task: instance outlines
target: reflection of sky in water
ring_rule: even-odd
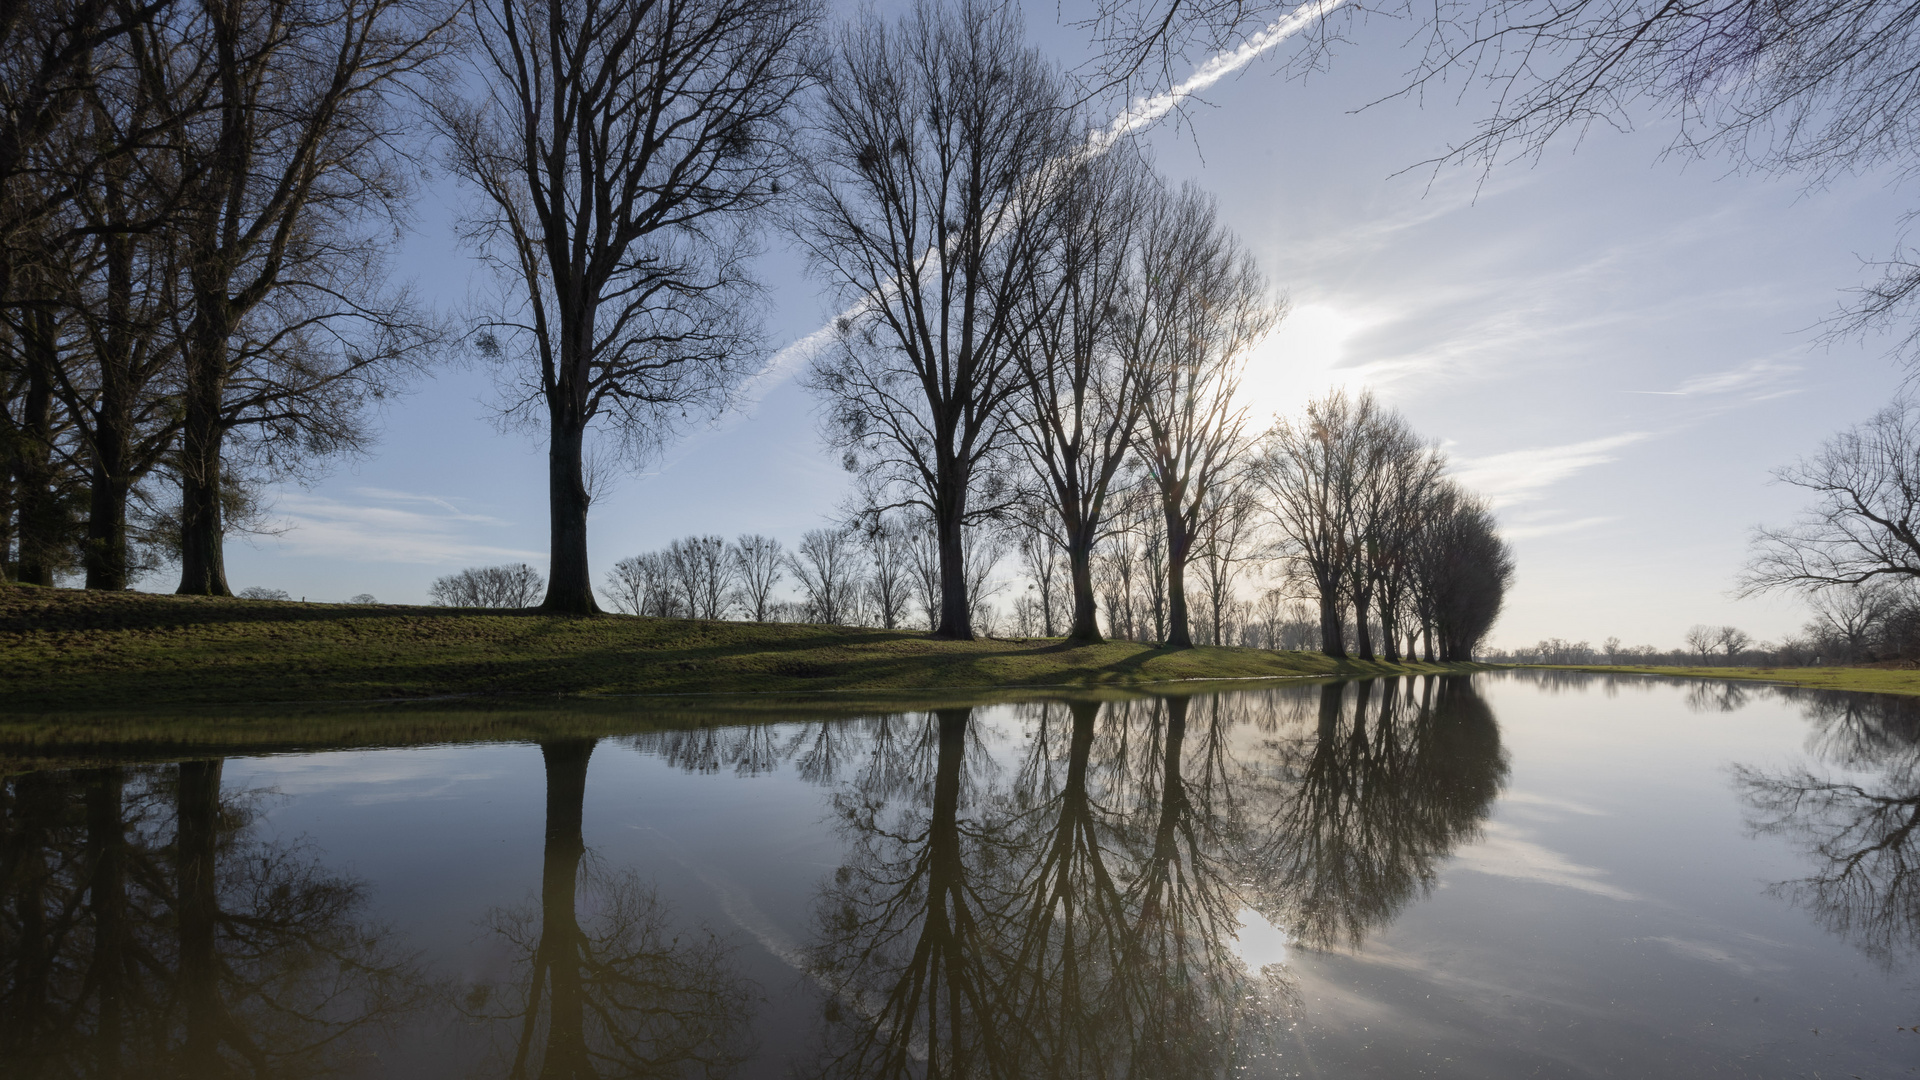
[[[1910,744],[1896,720],[1806,716],[1809,705],[1756,689],[1737,701],[1662,682],[1544,681],[1486,676],[1456,730],[1418,728],[1422,698],[1403,683],[1390,713],[1377,683],[1356,734],[1353,692],[1329,700],[1314,686],[1190,705],[1181,749],[1188,816],[1165,816],[1158,761],[1169,730],[1162,711],[1102,712],[1083,745],[1065,708],[980,708],[950,758],[921,717],[659,733],[598,742],[587,765],[580,833],[585,849],[580,919],[604,919],[627,889],[644,887],[676,935],[711,927],[731,943],[729,970],[758,987],[752,1030],[758,1052],[737,1075],[780,1077],[819,1048],[824,1014],[850,1030],[883,1013],[891,968],[851,965],[822,952],[822,919],[872,900],[867,890],[941,855],[925,846],[941,775],[960,785],[961,871],[976,898],[1013,894],[1051,846],[1092,835],[1103,848],[1068,847],[1082,917],[1098,912],[1089,850],[1117,880],[1115,909],[1140,918],[1135,882],[1164,854],[1176,922],[1155,929],[1205,963],[1207,936],[1183,920],[1219,904],[1222,964],[1276,977],[1260,1006],[1284,1021],[1278,1029],[1219,1013],[1244,1041],[1249,1075],[1407,1076],[1692,1075],[1723,1067],[1754,1075],[1883,1074],[1912,1065],[1920,1013],[1908,943],[1888,955],[1860,926],[1833,923],[1834,892],[1767,892],[1813,872],[1805,832],[1757,833],[1735,766],[1783,777],[1804,766],[1869,787]],[[276,792],[257,802],[262,836],[308,840],[329,866],[366,882],[372,917],[454,982],[507,978],[511,961],[485,929],[491,911],[538,911],[549,789],[539,746],[506,744],[243,757],[226,763],[225,790]],[[369,1075],[436,1077],[471,1050],[453,1028],[406,1032]],[[1019,1012],[1094,1024],[1105,1007],[1056,996]],[[1010,924],[1004,936],[961,946],[1011,953],[1045,948]],[[914,1035],[909,1058],[926,1060],[925,1034]],[[1187,834],[1213,846],[1198,855],[1181,847]],[[915,916],[893,929],[915,941]]]

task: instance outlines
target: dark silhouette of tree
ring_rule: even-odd
[[[1432,889],[1439,864],[1458,846],[1475,839],[1504,782],[1507,768],[1495,720],[1466,677],[1421,678],[1416,699],[1413,679],[1330,683],[1320,687],[1317,720],[1310,734],[1274,744],[1278,756],[1266,782],[1275,785],[1262,801],[1271,815],[1253,828],[1261,839],[1251,846],[1244,871],[1256,884],[1254,906],[1293,940],[1308,948],[1359,947],[1369,931],[1390,921],[1407,903]]]
[[[787,111],[807,81],[802,61],[819,11],[813,0],[476,0],[466,7],[475,46],[472,100],[444,99],[437,110],[452,168],[481,194],[465,233],[504,283],[505,307],[486,317],[476,341],[522,390],[509,408],[538,422],[548,439],[551,560],[546,609],[578,615],[596,612],[588,564],[583,446],[590,425],[606,426],[631,460],[649,456],[689,414],[725,404],[757,338],[746,259],[752,252],[750,226],[776,195],[792,146]]]
[[[1741,596],[1783,589],[1800,591],[1859,584],[1879,579],[1908,580],[1920,577],[1920,452],[1920,407],[1902,397],[1865,422],[1831,438],[1816,455],[1774,473],[1778,480],[1814,493],[1816,500],[1791,527],[1755,529],[1749,559],[1741,580]]]
[[[181,183],[178,222],[191,315],[182,340],[182,433],[175,459],[180,481],[181,594],[228,595],[222,541],[237,479],[228,470],[256,468],[270,475],[299,470],[309,458],[361,445],[363,407],[427,354],[437,334],[406,292],[384,289],[382,255],[392,235],[369,222],[405,214],[405,168],[395,147],[405,123],[395,103],[402,86],[444,51],[445,16],[406,0],[353,0],[321,6],[305,0],[204,0],[171,8],[154,32],[165,39],[143,58],[142,78],[164,88],[152,97],[178,131],[163,144]]]
[[[852,1077],[1001,1077],[1019,1075],[1022,1065],[1018,1018],[1008,1015],[993,963],[1005,901],[975,880],[1002,841],[966,798],[970,708],[941,710],[926,720],[909,751],[920,766],[912,771],[925,801],[893,818],[887,812],[898,760],[882,763],[893,748],[876,744],[874,762],[835,804],[854,844],[851,855],[821,896],[811,968],[831,997],[821,1074]]]
[[[9,1066],[40,1077],[133,1077],[318,1076],[340,1072],[371,1051],[370,1037],[425,1001],[426,983],[379,929],[363,921],[366,896],[358,882],[327,872],[306,846],[267,841],[254,835],[249,798],[221,792],[221,762],[196,760],[173,767],[96,769],[28,774],[9,781],[0,795],[10,805],[0,824],[5,915],[0,917],[0,983],[6,1021],[0,1028]]]
[[[1821,760],[1857,774],[1838,776],[1806,766],[1784,769],[1735,766],[1735,783],[1748,810],[1748,827],[1754,834],[1783,837],[1813,866],[1809,876],[1773,884],[1769,891],[1808,911],[1820,924],[1890,969],[1905,965],[1920,948],[1920,716],[1910,702],[1885,696],[1796,691],[1782,696],[1804,703],[1818,733],[1813,750]]]
[[[938,551],[940,597],[936,636],[972,639],[964,531],[969,524],[1001,513],[1012,494],[991,464],[1006,445],[1024,382],[1017,354],[1036,317],[1028,287],[1052,239],[1058,209],[1052,195],[1080,143],[1059,74],[1024,39],[1014,8],[965,0],[952,5],[922,0],[895,25],[863,20],[842,31],[826,64],[822,93],[813,114],[814,150],[806,169],[797,234],[820,272],[849,305],[834,343],[814,357],[807,383],[827,401],[826,434],[862,480],[866,514],[912,505],[930,517]]]
[[[492,913],[490,927],[514,947],[519,962],[510,986],[476,985],[466,995],[467,1012],[513,1030],[508,1077],[571,1080],[605,1076],[728,1076],[746,1056],[744,1030],[750,1017],[751,987],[728,968],[728,948],[709,934],[675,934],[666,909],[635,874],[610,874],[590,862],[583,835],[583,811],[588,763],[597,739],[550,740],[540,744],[547,777],[545,842],[538,910],[514,909]],[[579,913],[581,886],[596,894],[593,920],[583,927]]]
[[[1191,185],[1157,199],[1141,229],[1141,264],[1146,272],[1137,297],[1124,310],[1126,348],[1141,350],[1144,383],[1142,425],[1135,443],[1149,473],[1165,525],[1168,617],[1166,645],[1181,648],[1192,646],[1186,595],[1186,569],[1196,541],[1235,500],[1221,497],[1241,482],[1246,469],[1245,410],[1236,400],[1241,369],[1247,356],[1284,314],[1284,306],[1271,296],[1251,257],[1219,222],[1213,201]]]
[[[1086,642],[1100,641],[1092,567],[1093,549],[1113,530],[1115,486],[1132,451],[1147,388],[1146,343],[1136,340],[1152,322],[1121,319],[1123,307],[1135,299],[1152,272],[1137,235],[1152,199],[1160,195],[1137,156],[1123,150],[1085,157],[1061,178],[1054,193],[1062,216],[1054,241],[1027,282],[1031,331],[1017,341],[1016,352],[1027,391],[1013,400],[1020,419],[1013,434],[1033,475],[1025,517],[1029,532],[1065,554],[1073,608],[1067,637]],[[1041,600],[1046,636],[1054,636],[1050,575],[1043,575]],[[1122,339],[1129,329],[1135,336],[1130,349]]]

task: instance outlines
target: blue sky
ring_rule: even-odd
[[[1493,498],[1518,557],[1518,581],[1492,641],[1515,646],[1549,635],[1674,646],[1692,623],[1731,623],[1774,639],[1806,618],[1792,599],[1735,601],[1730,594],[1751,525],[1786,520],[1805,500],[1768,474],[1886,404],[1906,377],[1881,340],[1822,347],[1812,331],[1868,273],[1861,261],[1889,254],[1909,195],[1878,175],[1843,178],[1815,192],[1787,179],[1732,174],[1725,161],[1664,157],[1672,130],[1656,116],[1632,133],[1598,130],[1491,173],[1416,167],[1466,136],[1485,109],[1477,97],[1361,106],[1395,90],[1414,61],[1404,23],[1358,23],[1325,71],[1302,81],[1277,74],[1295,42],[1284,43],[1144,135],[1163,174],[1208,188],[1294,310],[1248,368],[1248,402],[1263,419],[1337,385],[1371,388],[1449,450],[1460,478]],[[274,490],[279,535],[230,540],[229,578],[236,589],[260,584],[321,601],[368,592],[387,602],[422,602],[433,578],[468,565],[523,559],[544,570],[546,539],[544,448],[537,432],[501,429],[492,418],[493,372],[478,362],[446,366],[386,407],[379,444],[365,457],[340,461],[317,483]],[[790,541],[823,522],[846,492],[847,478],[817,437],[815,405],[784,365],[765,372],[744,408],[679,440],[646,473],[623,476],[592,508],[595,570],[688,533],[768,532]],[[450,309],[486,280],[448,230],[461,193],[442,179],[423,184],[417,225],[395,270]],[[818,284],[775,236],[764,261],[769,351],[806,337],[831,314]],[[1082,56],[1085,39],[1048,6],[1027,12],[1034,37],[1067,62]]]

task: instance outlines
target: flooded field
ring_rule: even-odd
[[[1520,673],[1299,685],[1221,694],[998,704],[792,721],[716,710],[604,734],[340,751],[88,759],[83,767],[13,767],[0,790],[0,1072],[9,1077],[1177,1077],[1891,1076],[1920,1074],[1920,700],[1701,682]]]

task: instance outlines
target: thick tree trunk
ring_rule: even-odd
[[[1354,599],[1356,623],[1356,642],[1359,659],[1366,661],[1376,660],[1369,623],[1370,592],[1358,592]]]
[[[1073,640],[1086,643],[1098,643],[1103,640],[1098,624],[1095,588],[1091,576],[1091,540],[1090,533],[1073,535],[1068,554],[1073,602],[1073,615],[1068,637]]]
[[[532,991],[535,1008],[545,975],[549,997],[549,1020],[544,1059],[536,1075],[572,1078],[593,1075],[585,1028],[585,969],[590,961],[577,915],[578,872],[584,855],[583,814],[587,769],[595,738],[548,741],[541,744],[547,782],[545,845],[543,854],[541,935],[537,948]]]
[[[99,397],[84,422],[90,425],[88,440],[91,450],[89,517],[83,554],[87,589],[119,591],[129,587],[129,572],[126,531],[126,505],[133,482],[133,420],[136,390],[130,326],[133,246],[125,234],[107,238],[107,342],[99,357]]]
[[[18,580],[25,584],[53,586],[61,539],[61,514],[55,486],[52,410],[56,356],[51,317],[36,313],[32,318],[35,328],[25,344],[28,375],[14,468],[18,495]]]
[[[957,640],[973,640],[963,544],[964,540],[962,523],[964,504],[960,499],[950,497],[942,500],[940,519],[936,521],[940,566],[940,618],[934,633],[935,637]]]
[[[1423,658],[1426,663],[1436,663],[1434,632],[1432,625],[1429,620],[1423,624],[1424,641],[1423,646]]]
[[[224,527],[222,497],[223,448],[226,425],[222,410],[226,387],[229,328],[223,319],[224,289],[198,288],[200,307],[186,357],[186,402],[179,463],[182,482],[181,539],[182,571],[177,593],[187,595],[232,596],[224,568]]]
[[[180,1064],[181,1075],[218,1076],[225,1072],[219,1066],[222,1010],[219,997],[217,855],[222,761],[183,761],[178,768],[176,847],[176,875],[179,995],[184,1005]]]
[[[1321,584],[1320,593],[1321,650],[1326,656],[1344,659],[1346,655],[1343,626],[1337,588]]]
[[[1189,648],[1193,647],[1185,586],[1185,569],[1191,549],[1192,537],[1187,534],[1184,517],[1170,510],[1165,515],[1167,526],[1167,589],[1168,623],[1165,645],[1174,648]]]
[[[588,503],[582,460],[585,422],[564,402],[550,406],[549,494],[550,498],[550,558],[548,587],[542,610],[571,615],[593,615],[600,611],[594,598],[588,558],[587,533]]]
[[[126,590],[130,577],[126,527],[126,509],[132,481],[125,468],[127,446],[122,439],[114,447],[97,446],[90,476],[90,503],[85,552],[86,588],[98,590]]]

